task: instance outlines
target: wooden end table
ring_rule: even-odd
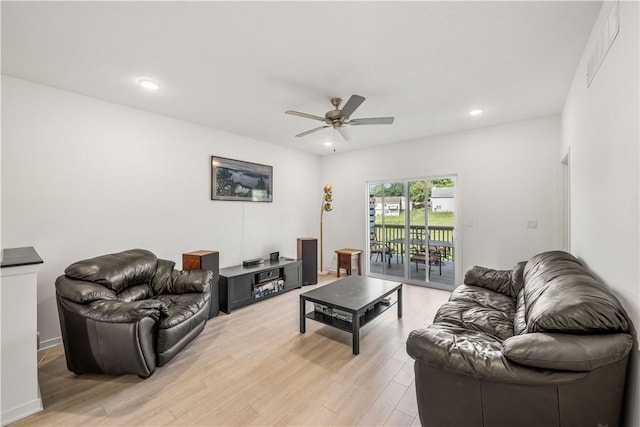
[[[334,251],[337,255],[337,277],[340,278],[340,269],[345,269],[349,275],[351,275],[353,266],[357,266],[358,271],[358,275],[362,275],[361,268],[361,258],[362,250],[356,249],[345,248]]]

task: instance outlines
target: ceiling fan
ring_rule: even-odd
[[[350,118],[354,111],[365,101],[364,97],[353,94],[342,108],[339,108],[342,101],[340,98],[331,98],[331,104],[336,108],[327,112],[324,117],[291,110],[284,112],[287,114],[298,116],[320,121],[325,123],[325,125],[300,133],[295,137],[302,137],[325,128],[332,127],[337,130],[346,141],[352,139],[347,127],[349,125],[363,125],[392,124],[394,121],[394,117],[363,118],[359,119],[352,119]]]

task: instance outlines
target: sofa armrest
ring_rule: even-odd
[[[497,270],[474,265],[465,272],[464,280],[463,284],[477,286],[506,295],[510,295],[511,279],[512,270]]]
[[[127,302],[101,300],[103,301],[95,301],[90,304],[79,309],[78,314],[87,318],[101,322],[112,323],[125,323],[136,322],[144,318],[149,317],[156,321],[168,315],[168,310],[166,306],[163,302],[155,300],[143,300]]]
[[[436,323],[425,329],[411,331],[406,344],[407,353],[418,362],[424,363],[430,366],[475,376],[483,376],[490,377],[499,375],[498,371],[505,369],[500,352],[501,341],[494,336],[452,325],[445,325]]]
[[[511,270],[499,270],[478,266],[470,267],[465,273],[464,284],[480,287],[515,298],[522,288],[524,284],[523,277],[523,273],[526,262],[519,262]]]
[[[627,334],[577,335],[554,333],[528,333],[509,338],[503,342],[502,351],[506,358],[518,364],[547,369],[575,371],[589,371],[618,361],[625,357],[631,349],[633,344],[632,336]]]
[[[583,378],[587,372],[578,372],[566,370],[553,370],[519,364],[508,359],[502,352],[502,341],[492,335],[451,325],[436,323],[425,329],[415,330],[410,333],[406,346],[407,352],[417,363],[454,373],[492,381],[519,384],[537,384],[566,383]]]
[[[136,374],[143,378],[150,376],[157,367],[156,342],[159,319],[163,308],[157,306],[158,302],[151,300],[130,302],[110,301],[96,301],[87,305],[82,305],[58,295],[56,296],[62,337],[68,369],[76,374],[89,373],[106,373],[115,375],[126,374]]]

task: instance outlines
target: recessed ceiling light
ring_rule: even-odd
[[[156,90],[160,88],[159,84],[151,80],[147,79],[139,79],[138,82],[140,85],[146,89],[152,90]]]
[[[327,146],[332,146],[333,144],[333,142],[329,141],[324,142],[324,145]]]
[[[469,111],[469,113],[468,114],[472,116],[477,116],[482,114],[484,110],[482,109],[476,109]]]

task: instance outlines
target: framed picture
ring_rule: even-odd
[[[273,188],[273,167],[271,166],[236,160],[214,156],[211,156],[211,200],[272,202]]]

